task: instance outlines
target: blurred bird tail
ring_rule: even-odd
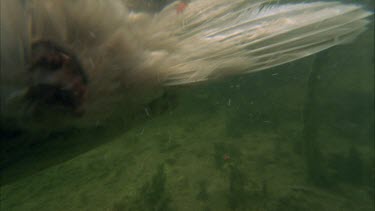
[[[218,78],[227,75],[249,73],[273,67],[305,57],[336,45],[346,43],[352,40],[365,30],[368,22],[367,18],[373,14],[356,4],[344,4],[337,2],[322,2],[279,5],[266,1],[259,1],[251,2],[243,0],[200,0],[188,3],[176,2],[167,7],[153,19],[153,32],[149,35],[149,39],[157,41],[165,46],[171,45],[165,58],[162,53],[157,55],[162,59],[166,68],[160,74],[165,85],[176,85],[193,83]]]

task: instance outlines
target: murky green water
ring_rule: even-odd
[[[43,136],[27,137],[16,132],[7,134],[7,138],[14,139],[14,146],[7,145],[1,165],[1,210],[183,210],[286,210],[317,210],[374,211],[375,156],[374,143],[374,45],[373,23],[371,28],[352,44],[337,47],[316,55],[288,64],[250,75],[236,77],[195,87],[187,87],[168,90],[166,95],[150,104],[135,118],[130,126],[127,122],[118,121],[86,129],[70,129]]]

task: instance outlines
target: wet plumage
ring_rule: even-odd
[[[125,1],[117,0],[82,0],[76,1],[42,0],[36,1],[1,0],[1,67],[2,71],[1,94],[1,109],[4,116],[21,122],[28,121],[34,122],[35,116],[53,116],[54,122],[65,122],[69,125],[72,121],[95,122],[112,115],[115,109],[122,109],[129,112],[159,96],[165,86],[174,86],[198,83],[223,78],[227,76],[256,72],[299,59],[340,44],[350,42],[365,30],[372,13],[355,4],[344,4],[337,2],[322,2],[287,4],[280,4],[259,0],[250,1],[242,0],[195,0],[188,2],[177,1],[168,5],[161,11],[155,14],[142,13],[129,10]],[[46,121],[38,121],[43,126],[47,125]],[[43,46],[38,51],[32,46]],[[63,113],[62,117],[56,117],[56,113]],[[51,43],[45,46],[40,43]]]

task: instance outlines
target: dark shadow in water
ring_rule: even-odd
[[[124,131],[124,128],[112,128],[99,126],[95,128],[85,129],[70,128],[63,131],[55,132],[45,136],[39,135],[31,135],[25,132],[20,131],[14,132],[4,132],[6,135],[5,140],[1,139],[1,156],[2,158],[0,163],[1,179],[1,185],[5,185],[27,176],[32,175],[38,172],[63,162],[77,156],[112,140],[120,131]]]
[[[103,124],[92,128],[68,128],[61,131],[57,131],[47,134],[31,134],[24,131],[13,128],[6,122],[2,121],[0,128],[0,145],[1,149],[0,156],[0,175],[1,177],[0,186],[6,185],[24,177],[35,174],[45,169],[64,162],[99,146],[114,140],[115,137],[125,132],[129,129],[143,123],[148,119],[164,113],[176,107],[177,102],[174,94],[165,94],[144,107],[149,109],[151,113],[147,113],[142,109],[138,112],[134,113],[132,117],[125,119],[119,117],[115,117],[108,121],[108,125]]]
[[[326,176],[326,171],[323,165],[323,156],[321,152],[317,138],[319,128],[318,119],[318,93],[317,88],[319,81],[319,76],[323,70],[320,66],[320,64],[324,64],[325,60],[325,52],[324,52],[315,56],[311,71],[309,76],[307,89],[306,100],[303,112],[303,125],[304,123],[302,134],[307,170],[309,179],[315,184],[320,185],[327,185]]]

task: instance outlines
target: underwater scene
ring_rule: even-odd
[[[325,47],[310,54],[273,65],[250,74],[229,74],[230,70],[222,69],[224,77],[214,77],[195,84],[175,76],[165,79],[169,82],[176,77],[175,84],[167,85],[153,98],[134,105],[116,95],[108,95],[106,90],[87,97],[87,103],[96,98],[106,103],[98,103],[94,110],[81,111],[80,98],[62,96],[59,100],[69,107],[63,114],[45,113],[40,117],[40,110],[26,117],[17,114],[7,115],[14,110],[2,109],[0,131],[1,156],[0,163],[0,211],[104,210],[109,211],[299,211],[375,211],[375,155],[374,122],[374,25],[372,14],[366,30],[358,34],[353,41],[327,49]],[[155,14],[174,1],[162,0],[127,0],[128,11],[134,10]],[[39,55],[51,49],[55,52],[61,48],[42,43],[34,53]],[[177,4],[176,14],[182,13],[198,0]],[[367,10],[373,11],[374,1],[342,1],[346,3],[363,4]],[[88,72],[88,86],[99,84]],[[62,51],[65,58],[77,52],[74,47],[72,51]],[[50,56],[41,63],[49,68]],[[136,98],[139,92],[133,95],[124,94],[124,98]],[[85,52],[76,53],[79,59],[90,53]],[[26,95],[38,96],[43,91],[39,90]],[[90,64],[81,61],[84,70]],[[71,121],[69,112],[74,113]],[[211,19],[222,18],[213,15]],[[55,125],[61,119],[62,125]],[[210,67],[199,65],[202,69]]]

